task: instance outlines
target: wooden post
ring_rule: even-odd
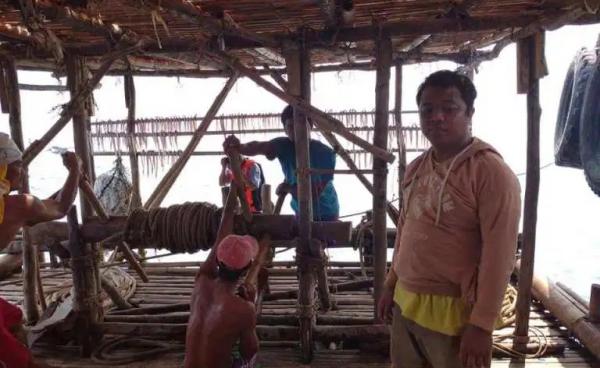
[[[403,65],[401,61],[397,61],[395,67],[395,97],[394,114],[396,129],[397,146],[399,151],[398,166],[398,178],[399,192],[398,190],[399,201],[398,208],[402,209],[403,199],[402,184],[406,169],[406,150],[402,128],[402,92],[403,70]]]
[[[299,214],[298,219],[299,236],[296,251],[299,258],[298,267],[299,288],[298,299],[298,308],[302,361],[307,364],[313,359],[313,330],[316,320],[314,312],[314,301],[315,279],[312,267],[302,260],[311,255],[310,251],[312,235],[311,223],[313,215],[311,186],[309,149],[310,132],[307,120],[298,109],[294,109],[295,141],[296,162],[298,182],[297,182]],[[288,76],[289,93],[294,96],[301,96],[307,89],[303,84],[309,82],[304,76],[303,69],[310,65],[303,65],[307,60],[307,51],[297,45],[288,45],[284,51]]]
[[[89,114],[87,110],[88,102],[91,96],[91,92],[86,98],[81,100],[74,106],[73,121],[73,132],[75,153],[78,155],[82,162],[83,170],[84,175],[91,179],[93,178],[92,170],[90,133],[89,126],[90,128]],[[65,60],[67,76],[67,83],[72,101],[80,93],[88,82],[87,74],[85,68],[85,62],[83,58],[78,56],[66,55]],[[94,212],[90,203],[84,196],[80,196],[81,214],[83,219],[93,216]]]
[[[373,240],[374,262],[374,295],[375,301],[379,300],[382,292],[386,273],[387,259],[387,227],[386,223],[387,183],[387,162],[375,156],[372,163],[374,172],[373,179]],[[382,149],[387,150],[389,107],[389,83],[392,58],[392,47],[389,35],[383,33],[377,41],[376,54],[377,69],[376,73],[374,139],[374,145]],[[376,309],[377,301],[375,304],[375,315],[377,315]]]
[[[273,214],[274,207],[271,198],[271,185],[267,184],[263,184],[261,191],[261,195],[262,209],[263,214]]]
[[[25,316],[29,324],[34,324],[39,319],[40,315],[38,307],[38,298],[35,293],[40,290],[43,297],[43,291],[37,282],[39,270],[36,247],[31,241],[30,232],[29,227],[23,227],[23,249],[22,253],[23,259],[23,289]],[[5,58],[2,62],[5,77],[6,89],[9,113],[9,121],[11,137],[15,142],[19,149],[24,150],[24,143],[21,117],[20,94],[18,88],[18,78],[16,66],[13,59]],[[23,180],[20,193],[29,193],[29,183],[27,169],[23,174]]]
[[[76,208],[73,206],[69,211],[67,216],[69,231],[69,249],[71,256],[71,265],[73,281],[73,310],[76,316],[74,329],[77,341],[80,345],[81,356],[89,357],[95,344],[99,337],[98,321],[100,310],[98,301],[96,283],[93,273],[92,262],[94,262],[91,248],[89,244],[84,243],[81,237],[77,216]]]
[[[600,323],[600,284],[593,284],[591,288],[590,300],[589,307],[589,318],[591,322],[596,323]]]
[[[129,207],[129,212],[142,206],[141,198],[140,185],[139,163],[137,155],[135,136],[136,96],[134,80],[133,76],[127,73],[124,77],[124,85],[126,106],[128,110],[127,125],[128,154],[129,156],[131,172],[132,192]]]
[[[202,122],[196,130],[189,143],[178,159],[171,168],[165,175],[154,191],[144,205],[146,209],[158,207],[166,195],[185,166],[197,146],[208,129],[212,121],[218,112],[227,95],[235,83],[238,77],[238,73],[234,73],[227,82],[207,112]]]
[[[529,317],[534,269],[535,244],[536,240],[537,210],[540,176],[539,172],[540,168],[539,154],[540,150],[540,128],[541,108],[539,102],[539,80],[535,71],[537,61],[534,55],[539,55],[536,51],[536,44],[535,35],[520,41],[519,48],[526,51],[525,55],[521,54],[522,58],[518,58],[519,68],[526,68],[528,72],[527,113],[527,170],[523,222],[523,242],[521,264],[518,281],[518,294],[516,308],[516,324],[515,335],[520,338],[519,343],[526,343],[529,329]]]

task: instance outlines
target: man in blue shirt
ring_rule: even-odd
[[[294,211],[298,215],[297,185],[293,107],[288,105],[282,112],[281,117],[286,136],[275,138],[269,141],[254,141],[243,144],[234,136],[228,136],[223,144],[225,152],[234,148],[238,150],[240,154],[248,156],[263,155],[270,160],[278,158],[286,181],[276,189],[278,193],[286,191],[292,194],[291,206]],[[339,216],[339,205],[336,191],[333,185],[333,173],[326,174],[311,174],[313,205],[313,221],[337,221]],[[332,149],[319,141],[310,139],[309,147],[310,167],[316,169],[335,169],[335,154]]]

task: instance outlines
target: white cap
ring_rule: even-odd
[[[0,164],[10,164],[14,162],[22,159],[22,154],[16,143],[12,140],[8,134],[4,133],[0,133]]]

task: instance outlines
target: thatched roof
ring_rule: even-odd
[[[206,56],[205,50],[223,49],[250,66],[261,69],[266,65],[274,69],[285,68],[280,47],[287,42],[301,40],[310,46],[312,62],[316,70],[348,68],[371,68],[375,39],[382,33],[391,35],[395,58],[410,62],[446,59],[464,63],[473,63],[495,57],[501,48],[516,39],[525,37],[542,28],[555,28],[563,25],[597,22],[600,18],[592,12],[597,0],[576,1],[560,0],[473,0],[451,1],[429,0],[218,0],[53,0],[0,0],[0,53],[15,55],[19,67],[50,70],[62,70],[61,56],[66,53],[85,55],[91,68],[97,67],[100,57],[113,49],[120,38],[127,38],[132,44],[143,39],[143,50],[127,57],[132,69],[138,74],[222,75],[225,67]],[[127,68],[126,62],[120,60],[112,66],[111,73],[119,73]],[[498,43],[495,49],[481,49]]]

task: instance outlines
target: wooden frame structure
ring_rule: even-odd
[[[132,141],[135,133],[135,76],[223,77],[229,78],[188,145],[144,205],[147,209],[159,206],[203,136],[238,77],[247,77],[264,89],[296,108],[294,118],[301,127],[309,117],[373,196],[374,274],[374,298],[380,294],[386,270],[386,212],[393,218],[398,215],[386,200],[387,165],[393,162],[397,155],[388,151],[389,83],[391,66],[396,68],[394,117],[396,127],[401,128],[402,65],[437,60],[449,60],[471,67],[495,57],[509,43],[519,41],[520,87],[528,95],[528,150],[523,253],[519,282],[516,334],[526,342],[531,297],[539,173],[539,79],[542,75],[539,66],[543,57],[543,31],[565,25],[600,22],[598,15],[587,13],[584,2],[556,0],[540,3],[534,0],[498,1],[465,0],[441,5],[439,1],[401,2],[354,0],[342,5],[342,1],[299,2],[283,0],[274,2],[153,0],[142,3],[123,0],[87,1],[17,0],[0,2],[0,55],[3,61],[0,100],[4,112],[9,112],[12,136],[24,150],[24,163],[29,164],[70,120],[74,121],[75,149],[84,161],[85,173],[90,180],[94,179],[89,116],[93,113],[89,98],[104,75],[124,75],[128,110],[127,129],[136,198],[132,207],[140,207],[138,157]],[[311,173],[308,157],[308,130],[296,128],[299,212],[297,253],[309,261],[299,264],[298,316],[303,360],[308,363],[313,357],[313,332],[315,325],[313,291],[317,284],[322,307],[328,307],[329,290],[320,251],[312,242]],[[310,72],[352,70],[376,70],[375,135],[373,142],[369,142],[348,130],[340,121],[310,104]],[[49,70],[58,75],[66,75],[71,98],[50,130],[28,147],[23,147],[17,70]],[[73,274],[78,283],[76,304],[87,316],[84,325],[93,330],[97,322],[93,303],[87,306],[101,280],[87,270],[84,261],[73,265]],[[35,252],[25,245],[24,274],[25,311],[29,322],[37,321],[36,282],[37,269]],[[373,154],[373,183],[366,178],[339,142],[336,134]],[[89,199],[82,199],[81,205],[85,226],[94,209]],[[406,151],[399,131],[399,172],[404,173]],[[70,222],[73,243],[78,239],[76,221],[71,213]],[[94,247],[88,244],[77,257],[88,257]],[[91,342],[82,340],[84,354],[88,353]],[[264,75],[270,76],[277,84],[271,83]]]

